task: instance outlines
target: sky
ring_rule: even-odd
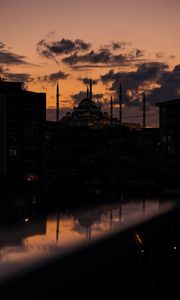
[[[139,0],[93,0],[89,1],[83,0],[33,0],[29,1],[23,0],[0,0],[0,26],[1,30],[0,41],[0,76],[12,81],[24,81],[28,90],[47,93],[47,119],[55,119],[54,109],[55,105],[56,83],[59,81],[61,97],[61,116],[74,107],[84,96],[89,77],[93,78],[93,93],[95,101],[99,102],[103,111],[109,111],[109,98],[113,96],[115,115],[117,111],[117,97],[120,80],[123,86],[124,112],[123,116],[125,122],[141,122],[142,100],[142,93],[146,91],[148,124],[152,126],[156,125],[158,112],[155,102],[174,99],[180,98],[180,36],[178,30],[180,26],[180,0],[153,0],[149,1]]]

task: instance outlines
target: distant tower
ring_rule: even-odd
[[[90,79],[90,97],[89,97],[91,101],[92,99],[92,79]]]
[[[110,208],[110,229],[112,229],[113,221],[113,206],[111,203]]]
[[[56,232],[56,240],[57,244],[59,241],[59,235],[60,229],[59,231],[60,223],[60,210],[58,206],[57,217]]]
[[[89,98],[89,87],[87,85],[87,98]]]
[[[112,126],[113,120],[113,99],[111,95],[110,108],[110,123]]]
[[[120,81],[119,92],[119,123],[122,124],[122,84]]]
[[[146,96],[144,91],[143,96],[143,128],[146,128]]]
[[[59,90],[59,86],[57,82],[56,93],[56,120],[58,123],[59,119],[59,99],[60,95]]]
[[[87,227],[86,230],[86,238],[87,240],[91,240],[91,236],[92,230],[91,225]]]

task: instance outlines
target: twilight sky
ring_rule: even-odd
[[[94,98],[101,103],[103,110],[109,110],[109,96],[113,95],[116,108],[116,92],[120,81],[122,79],[124,95],[124,121],[131,122],[137,121],[141,122],[141,93],[146,90],[148,103],[149,125],[157,124],[157,109],[153,104],[159,101],[174,99],[180,97],[180,39],[179,31],[180,25],[180,0],[153,0],[149,1],[141,0],[93,0],[89,1],[83,0],[33,0],[29,1],[23,0],[0,0],[1,11],[0,16],[0,26],[1,30],[0,43],[0,75],[11,81],[25,81],[29,90],[47,93],[48,118],[55,118],[54,110],[55,102],[55,83],[59,80],[61,95],[61,113],[63,114],[69,109],[76,105],[83,96],[83,92],[86,88],[87,78],[92,77],[94,81]]]

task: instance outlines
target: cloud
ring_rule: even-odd
[[[79,39],[72,40],[63,38],[63,39],[56,41],[49,41],[47,36],[47,38],[40,40],[37,44],[37,50],[39,55],[49,59],[53,59],[57,63],[61,62],[65,64],[74,69],[86,69],[108,67],[131,65],[133,62],[138,60],[144,56],[145,51],[138,49],[133,50],[128,53],[123,53],[127,46],[132,45],[128,42],[122,41],[113,41],[109,44],[102,46],[97,50],[93,49],[91,44]],[[59,59],[59,56],[63,56]]]
[[[29,64],[25,61],[26,57],[25,56],[16,54],[8,50],[6,50],[6,45],[4,43],[0,42],[0,64],[7,65],[25,65]]]
[[[5,46],[5,44],[1,42],[0,43],[0,49],[3,49]]]
[[[160,52],[160,51],[156,53],[156,58],[159,58],[157,59],[161,58],[165,58],[165,53],[164,52]]]
[[[110,70],[105,74],[101,76],[101,79],[104,84],[114,80],[117,78],[119,78],[121,73],[120,72],[116,73],[115,74],[113,69],[112,69]]]
[[[85,77],[83,78],[80,77],[77,79],[83,82],[84,83],[82,84],[89,85],[90,81],[90,78]],[[92,84],[94,85],[98,84],[98,79],[92,79]]]
[[[153,80],[153,81],[158,79],[162,71],[166,70],[168,67],[168,65],[163,63],[156,62],[153,62],[149,63],[144,63],[140,64],[137,68],[137,70],[129,72],[117,72],[115,73],[113,69],[101,76],[101,79],[103,83],[107,83],[112,81],[116,81],[125,78],[127,83],[128,80],[130,87],[134,86],[138,87],[143,81],[149,80]]]
[[[180,65],[176,65],[173,70],[167,70],[162,73],[161,76],[157,82],[157,83],[159,86],[159,88],[156,88],[152,90],[149,96],[149,100],[152,104],[158,102],[180,98]]]
[[[10,81],[19,82],[29,82],[33,81],[33,79],[31,75],[30,74],[22,73],[5,73],[5,78]]]
[[[4,67],[2,66],[0,66],[0,75],[3,75],[5,71]]]
[[[104,48],[100,48],[98,51],[92,50],[84,54],[79,54],[76,52],[70,55],[63,58],[62,62],[72,67],[77,66],[82,68],[84,63],[84,67],[89,67],[89,68],[102,66],[100,67],[119,66],[123,66],[127,65],[127,66],[131,65],[134,61],[139,61],[140,57],[144,56],[144,52],[140,49],[136,49],[127,54],[125,53],[121,53],[117,54],[112,51],[112,50],[106,47]]]
[[[156,58],[159,59],[174,59],[175,57],[175,55],[168,55],[164,52],[159,51],[159,52],[156,53]]]
[[[103,98],[104,94],[102,93],[96,93],[98,94],[93,94],[93,99],[97,100],[101,100]]]
[[[110,62],[110,58],[111,54],[109,50],[107,49],[103,49],[98,52],[96,52],[93,50],[83,55],[79,55],[76,53],[73,54],[69,56],[64,58],[62,61],[66,64],[70,65],[74,65],[80,63],[94,63],[92,64],[101,63],[108,63]]]
[[[126,47],[131,45],[131,43],[123,41],[112,41],[111,43],[100,47],[100,49],[104,49],[104,48],[113,50],[114,51],[120,50],[124,50]]]
[[[91,48],[91,44],[89,43],[84,42],[83,40],[77,39],[73,41],[73,40],[63,38],[62,40],[50,42],[44,39],[40,40],[37,45],[37,50],[40,56],[43,56],[47,58],[54,58],[59,55],[69,54],[74,52],[85,51],[89,50]]]
[[[74,101],[75,104],[79,104],[79,103],[82,99],[86,98],[87,94],[85,91],[80,91],[79,93],[73,94],[72,93],[71,97]]]
[[[39,77],[38,76],[38,81],[51,82],[55,82],[59,80],[63,80],[68,78],[70,74],[67,74],[62,71],[57,71],[59,72],[48,74],[50,75],[46,75]]]
[[[138,84],[143,81],[147,81],[148,80],[153,81],[157,80],[160,76],[162,72],[168,68],[168,65],[163,63],[157,62],[153,62],[149,63],[144,63],[138,66],[138,67],[137,71],[135,71],[127,73],[126,78],[127,78],[133,81],[136,81],[137,83]]]
[[[111,85],[109,89],[114,92],[118,95],[119,84],[122,79],[123,83],[123,98],[124,102],[127,107],[141,107],[142,103],[141,102],[142,99],[141,94],[143,90],[147,92],[146,101],[147,99],[147,104],[151,106],[158,102],[176,99],[180,98],[180,65],[177,65],[170,71],[168,65],[163,63],[158,62],[154,63],[148,63],[139,65],[136,71],[130,72],[115,72],[112,70],[101,76],[102,82],[106,84],[110,83]],[[115,99],[115,103],[119,103],[117,99]],[[155,84],[155,86],[151,87],[152,84]]]
[[[102,69],[107,68],[105,69],[115,67],[115,65],[113,64],[81,64],[79,65],[80,64],[71,66],[71,69],[74,71],[80,71],[78,70],[88,71],[92,69]]]
[[[97,64],[102,64],[107,66],[107,64],[118,65],[123,65],[128,62],[128,63],[130,63],[128,55],[123,54],[119,54],[117,55],[112,53],[109,49],[105,48],[98,51],[96,51],[92,50],[87,53],[83,55],[79,55],[76,53],[71,54],[71,55],[66,57],[62,59],[62,62],[70,66],[73,66],[79,64],[90,64],[89,67],[92,67],[94,64],[97,68]]]
[[[139,65],[135,71],[127,72],[116,72],[112,69],[105,74],[101,76],[101,79],[104,84],[110,83],[111,85],[109,89],[114,92],[118,95],[119,91],[119,85],[121,80],[123,83],[123,92],[124,102],[126,106],[135,106],[137,107],[141,105],[141,98],[140,94],[141,94],[143,90],[148,91],[148,93],[151,93],[150,89],[153,83],[160,84],[160,81],[164,73],[166,73],[168,69],[168,65],[158,62],[153,62],[149,63],[144,63]]]
[[[175,55],[171,55],[167,58],[171,59],[175,59],[176,56]]]
[[[84,91],[80,91],[80,92],[76,94],[72,94],[71,96],[72,100],[73,98],[74,104],[75,105],[79,104],[79,102],[87,97],[87,93]],[[93,93],[93,99],[98,100],[102,99],[104,95],[105,94],[98,93],[100,94],[96,93],[98,94]]]
[[[0,66],[0,76],[1,76],[6,80],[14,82],[29,82],[33,81],[33,77],[29,74],[25,73],[11,73],[9,72],[9,68],[5,68],[2,66]]]
[[[112,43],[111,41],[111,46],[113,50],[125,49],[127,45],[131,45],[130,44],[129,42],[121,41],[119,42],[118,40],[117,42],[113,41]]]
[[[134,57],[136,58],[141,57],[145,55],[145,51],[139,49],[135,49],[134,52]]]

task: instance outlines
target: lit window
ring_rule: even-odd
[[[166,135],[162,136],[162,143],[166,143],[166,136],[164,136]]]
[[[16,157],[17,155],[17,150],[15,149],[10,149],[9,151],[10,157]]]
[[[168,148],[168,152],[169,152],[173,153],[174,151],[174,146],[173,145],[169,145]]]
[[[39,176],[37,175],[29,175],[25,176],[25,181],[32,182],[38,182],[39,180]]]

